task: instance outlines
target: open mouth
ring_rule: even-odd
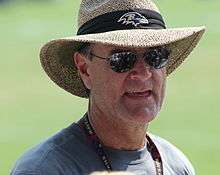
[[[136,91],[130,92],[126,92],[125,95],[129,97],[146,97],[146,98],[151,96],[152,94],[152,90],[148,90],[140,92]]]

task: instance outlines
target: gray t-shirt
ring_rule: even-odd
[[[88,140],[83,130],[75,123],[74,123],[67,128],[62,130],[45,141],[26,152],[16,163],[10,175],[87,175],[95,171],[103,171],[105,168],[100,158]],[[146,147],[136,151],[125,151],[112,149],[105,147],[104,148],[114,171],[127,171],[132,172],[138,175],[156,175],[155,166],[152,158]],[[193,175],[195,174],[192,166],[185,156],[175,147],[160,137],[151,134],[149,135],[157,147],[161,155],[163,164],[164,175]]]

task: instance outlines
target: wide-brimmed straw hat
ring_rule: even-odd
[[[88,93],[78,73],[73,60],[73,55],[79,48],[82,43],[100,43],[108,45],[127,47],[145,48],[165,45],[171,52],[168,63],[166,67],[167,75],[173,72],[186,58],[197,44],[205,30],[205,26],[197,27],[175,28],[166,29],[165,23],[158,9],[152,0],[82,0],[79,12],[78,23],[78,31],[76,36],[74,36],[52,40],[43,46],[40,53],[40,58],[42,66],[49,77],[60,87],[74,95],[81,97],[88,98]]]

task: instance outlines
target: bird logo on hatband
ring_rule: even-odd
[[[120,22],[118,23],[123,22],[121,23],[126,25],[130,24],[136,27],[139,25],[144,25],[149,24],[149,20],[144,16],[139,13],[135,12],[127,12],[129,13],[126,13],[122,16],[120,18],[117,22]]]

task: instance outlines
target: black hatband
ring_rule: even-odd
[[[99,33],[118,30],[135,29],[164,29],[166,28],[165,24],[161,15],[155,11],[144,9],[137,9],[133,10],[127,10],[115,11],[103,14],[103,15],[98,16],[82,25],[79,29],[77,33],[77,35],[81,35]]]

